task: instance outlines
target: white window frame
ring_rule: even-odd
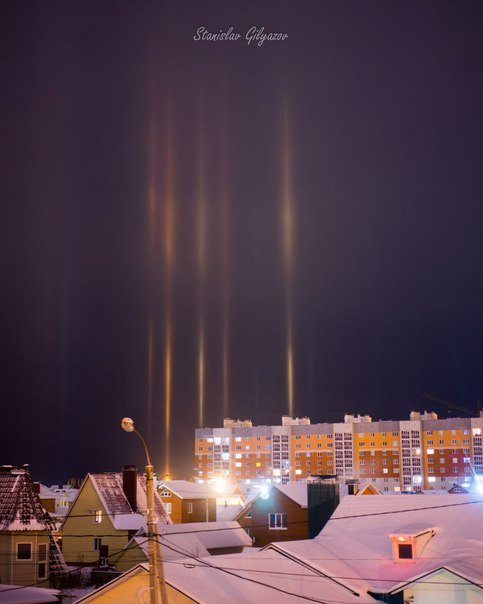
[[[287,513],[268,513],[268,526],[269,530],[288,530],[287,521]],[[273,518],[273,524],[272,521],[272,516]]]

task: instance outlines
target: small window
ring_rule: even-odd
[[[410,544],[398,544],[398,555],[399,559],[411,559],[413,558],[413,554],[412,545]]]
[[[98,523],[98,524],[102,523],[102,510],[96,510],[94,516],[94,523]]]
[[[96,538],[93,539],[93,550],[96,551],[100,551],[101,543],[101,538],[96,537]]]
[[[17,543],[17,559],[20,560],[31,560],[32,556],[32,544],[30,543]]]
[[[167,490],[163,490],[161,493],[161,497],[171,497],[171,492]]]
[[[39,544],[38,549],[38,561],[41,562],[46,562],[47,558],[47,544]]]
[[[46,570],[46,563],[44,562],[38,564],[38,579],[45,579],[47,575]]]
[[[287,513],[270,513],[269,516],[269,529],[287,529]]]
[[[187,505],[187,512],[188,514],[192,514],[193,512],[193,502],[188,502]]]
[[[172,504],[171,502],[170,502],[163,503],[167,513],[170,514],[172,513]]]

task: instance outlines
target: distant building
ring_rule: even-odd
[[[109,472],[87,475],[74,502],[69,509],[62,525],[62,539],[64,556],[67,562],[73,564],[95,564],[101,556],[106,558],[121,551],[136,532],[145,525],[146,503],[146,486],[145,477],[138,474],[135,466],[125,466],[122,473]],[[155,512],[160,523],[171,524],[171,520],[165,509],[159,496],[155,492]]]
[[[158,486],[158,493],[164,505],[166,511],[170,516],[173,523],[212,522],[216,521],[216,494],[211,486],[207,484],[202,484],[181,480],[162,481]]]
[[[282,417],[282,425],[254,426],[250,420],[225,420],[223,428],[203,428],[195,430],[195,479],[207,481],[223,478],[241,484],[286,483],[318,475],[336,475],[341,479],[353,479],[373,483],[382,493],[409,492],[423,490],[451,489],[455,485],[472,490],[483,477],[483,456],[482,439],[483,417],[439,419],[434,412],[411,412],[409,420],[372,421],[369,415],[345,415],[343,423],[311,423],[309,418]]]
[[[8,466],[0,466],[0,553],[0,583],[26,586],[39,584],[45,587],[67,570],[61,553],[53,537],[55,525],[42,503],[27,466],[18,467]],[[38,592],[43,596],[46,592]],[[0,602],[3,597],[0,593]]]

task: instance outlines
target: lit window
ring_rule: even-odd
[[[193,512],[193,502],[187,502],[187,512],[188,514],[192,514]]]
[[[436,482],[436,479],[433,475],[432,477],[428,477],[428,481],[429,483],[433,483]]]
[[[102,510],[96,510],[95,512],[94,519],[94,523],[98,523],[98,524],[102,523]]]
[[[434,449],[430,448],[427,449],[427,454],[430,455],[434,454]]]
[[[172,503],[170,502],[165,502],[164,505],[166,512],[170,515],[172,512]]]

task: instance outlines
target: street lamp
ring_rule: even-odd
[[[146,515],[147,519],[148,541],[149,565],[149,578],[150,604],[159,604],[159,591],[158,587],[160,586],[161,604],[168,604],[168,601],[161,550],[158,537],[157,524],[157,518],[155,513],[154,500],[154,471],[147,446],[143,437],[134,427],[134,421],[127,417],[122,419],[121,424],[122,428],[127,432],[134,432],[140,439],[143,445],[145,451],[147,464],[145,469],[146,473],[146,486],[147,506]]]

